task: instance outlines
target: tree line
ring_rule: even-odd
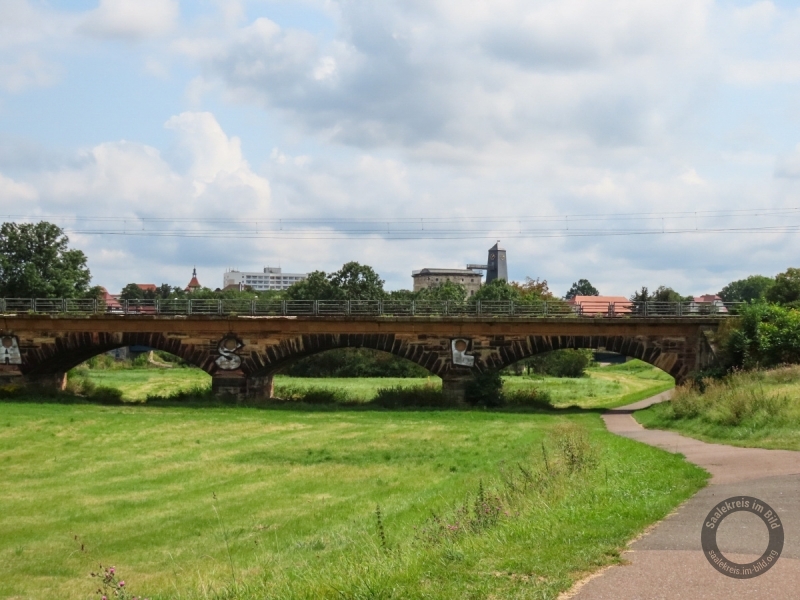
[[[384,281],[372,267],[352,261],[333,273],[315,271],[285,291],[215,290],[204,288],[188,292],[165,283],[153,290],[143,290],[136,284],[125,285],[122,298],[234,298],[308,300],[400,300],[468,302],[510,300],[523,304],[559,300],[550,290],[546,280],[526,278],[525,282],[492,281],[468,298],[465,286],[449,281],[415,292],[408,290],[385,291]],[[725,369],[770,366],[782,363],[800,363],[800,268],[790,268],[774,277],[755,275],[731,282],[720,290],[719,295],[724,301],[747,303],[737,324],[722,331],[717,341]],[[86,255],[80,250],[69,247],[69,239],[57,225],[43,221],[38,223],[3,223],[0,227],[0,296],[8,298],[102,298],[102,288],[92,285]],[[690,298],[665,285],[651,291],[644,286],[630,297],[633,301],[682,301]],[[579,279],[564,297],[599,295],[599,291],[586,279]],[[334,368],[344,373],[352,364]],[[360,372],[370,371],[371,366],[358,366]],[[305,365],[310,373],[317,367]]]

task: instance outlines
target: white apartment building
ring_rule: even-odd
[[[302,280],[306,279],[307,274],[291,273],[282,273],[281,268],[265,267],[262,272],[244,272],[236,270],[229,270],[224,273],[223,282],[223,289],[233,285],[241,289],[248,287],[256,291],[279,290],[285,290],[295,283]]]

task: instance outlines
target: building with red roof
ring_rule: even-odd
[[[194,267],[192,277],[189,283],[184,290],[187,292],[191,292],[201,288],[202,287],[197,278],[196,269]]]
[[[119,301],[119,296],[111,295],[105,287],[101,286],[100,287],[102,295],[102,302],[105,304],[106,310],[113,312],[121,311],[122,307]]]
[[[630,314],[632,311],[632,304],[628,298],[621,296],[575,296],[567,301],[568,304],[572,305],[574,310],[585,316],[590,316]]]

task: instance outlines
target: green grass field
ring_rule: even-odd
[[[97,583],[87,575],[99,563],[115,566],[131,592],[154,598],[553,598],[582,574],[619,559],[617,552],[630,538],[703,486],[706,474],[675,456],[607,433],[597,413],[513,414],[484,411],[332,411],[238,408],[176,408],[49,404],[3,402],[0,428],[0,598],[92,598]],[[570,435],[552,434],[566,421],[588,431],[595,461],[591,467],[570,473],[558,452]],[[502,511],[490,526],[471,527],[457,505],[473,506],[480,487],[489,498],[496,490],[502,495]],[[523,483],[520,467],[532,474],[528,492],[512,492]],[[433,510],[442,516],[444,534],[427,522]],[[385,549],[377,527],[376,505],[381,509],[386,541]],[[549,458],[545,468],[543,443]]]
[[[596,409],[659,392],[673,380],[637,360],[617,367],[594,368],[582,379],[505,377],[506,390],[532,386],[549,391],[555,406],[578,405],[591,408],[520,414],[482,410],[353,410],[352,406],[269,405],[263,408],[150,406],[141,402],[149,396],[208,388],[210,377],[195,368],[81,370],[96,385],[121,389],[129,405],[62,404],[27,398],[1,403],[0,449],[0,598],[93,598],[98,582],[87,574],[99,564],[114,565],[130,591],[153,599],[374,598],[554,598],[580,576],[615,560],[626,541],[704,485],[706,474],[679,458],[607,433]],[[310,388],[346,390],[349,400],[368,402],[380,387],[425,385],[426,379],[317,379],[276,377],[276,394]],[[578,469],[567,458],[586,457]]]
[[[578,379],[546,377],[508,376],[504,378],[504,388],[510,390],[536,388],[547,391],[550,395],[554,406],[576,405],[586,408],[594,408],[620,406],[655,394],[670,388],[675,384],[669,375],[641,361],[635,360],[621,365],[589,368],[586,376]],[[104,370],[90,370],[85,373],[96,385],[114,387],[122,390],[125,399],[131,401],[143,401],[149,396],[210,387],[210,377],[198,369],[151,369]],[[440,386],[439,378],[420,379],[410,378],[327,378],[323,379],[290,377],[279,375],[275,379],[275,393],[279,398],[283,392],[301,389],[332,389],[343,390],[355,401],[367,401],[373,398],[379,388],[419,386],[431,381]]]
[[[635,413],[635,418],[648,428],[671,429],[702,440],[741,446],[800,450],[800,366],[789,366],[766,371],[744,372],[732,375],[721,381],[709,382],[704,394],[693,388],[683,387],[677,390],[671,402],[654,406],[646,410]]]

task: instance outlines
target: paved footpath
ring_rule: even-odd
[[[706,443],[671,432],[644,429],[631,416],[632,412],[669,398],[670,391],[647,400],[608,411],[603,417],[610,431],[684,456],[711,473],[710,485],[699,492],[646,534],[630,545],[623,557],[628,564],[611,567],[581,583],[561,597],[579,600],[726,600],[730,599],[765,600],[800,600],[800,452],[742,448]],[[753,579],[737,580],[720,574],[707,561],[702,552],[700,538],[704,518],[717,502],[738,495],[752,496],[763,500],[778,513],[785,527],[785,543],[781,557],[769,571]],[[740,511],[726,518],[719,530],[718,545],[728,558],[740,563],[752,562],[767,548],[768,530],[758,517]]]

